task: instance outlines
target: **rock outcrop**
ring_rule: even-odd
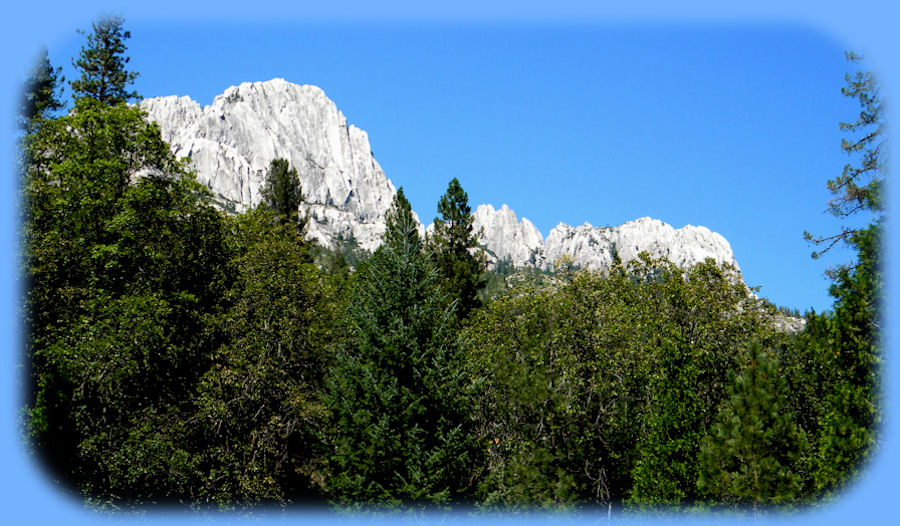
[[[690,266],[709,258],[738,267],[729,243],[720,235],[704,227],[689,225],[676,229],[661,221],[647,217],[637,219],[616,227],[595,227],[588,223],[575,227],[561,223],[552,229],[545,240],[531,222],[524,218],[519,222],[514,212],[504,205],[497,211],[490,205],[480,205],[473,214],[475,229],[483,229],[481,241],[492,257],[492,263],[505,259],[517,266],[533,266],[546,270],[552,269],[555,261],[564,255],[571,256],[575,265],[583,268],[602,269],[609,268],[617,254],[624,263],[634,259],[642,252],[648,252],[652,257],[665,258],[679,266]]]
[[[241,211],[260,202],[260,192],[269,163],[276,158],[285,158],[298,171],[305,200],[302,211],[310,218],[309,236],[329,246],[340,240],[354,239],[361,248],[372,250],[378,246],[384,227],[384,217],[396,190],[373,157],[366,132],[348,123],[344,116],[319,87],[293,84],[278,78],[264,82],[245,83],[230,88],[215,98],[211,105],[202,107],[190,98],[173,96],[144,99],[139,106],[159,125],[163,136],[177,157],[189,157],[199,181],[211,189],[226,209]]]
[[[527,218],[517,219],[515,212],[504,204],[499,210],[495,210],[491,204],[482,204],[477,207],[473,214],[473,223],[475,230],[482,230],[481,242],[488,252],[492,264],[496,264],[500,260],[506,260],[517,267],[537,265],[543,248],[543,238],[539,231]]]
[[[274,158],[286,158],[299,173],[304,196],[301,212],[309,218],[308,236],[329,247],[351,239],[363,250],[373,251],[379,244],[385,227],[384,216],[395,194],[395,188],[373,157],[366,132],[352,125],[320,88],[276,79],[230,87],[205,107],[187,97],[171,96],[146,99],[139,104],[160,127],[163,136],[177,157],[188,157],[200,183],[208,185],[223,208],[238,212],[258,204],[267,168]],[[737,266],[729,244],[723,237],[703,227],[689,225],[677,230],[658,220],[644,217],[616,227],[595,227],[587,223],[577,227],[559,224],[545,238],[526,217],[519,220],[509,206],[478,205],[474,213],[475,229],[483,229],[482,241],[494,264],[504,259],[516,266],[552,269],[555,261],[566,253],[580,267],[602,269],[610,266],[616,253],[626,263],[643,250],[681,265],[692,265],[708,257]]]

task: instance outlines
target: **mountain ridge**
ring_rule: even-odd
[[[366,132],[351,124],[319,86],[295,84],[278,78],[267,81],[247,82],[228,88],[205,107],[186,96],[148,97],[139,104],[152,121],[158,122],[163,136],[177,157],[188,157],[199,181],[213,191],[223,208],[239,212],[258,204],[267,166],[276,157],[286,158],[298,171],[304,196],[301,212],[310,218],[307,236],[328,247],[350,240],[368,252],[378,247],[385,228],[384,217],[397,190],[373,156]],[[702,226],[687,225],[677,230],[660,220],[644,217],[613,227],[596,227],[587,222],[576,227],[560,223],[544,237],[526,217],[519,218],[505,203],[498,209],[483,203],[473,211],[475,229],[483,229],[480,241],[493,254],[492,263],[505,259],[517,266],[531,266],[548,271],[561,256],[570,255],[576,265],[600,270],[609,266],[615,254],[626,262],[644,250],[656,257],[664,257],[680,265],[692,265],[709,257],[738,267],[729,243],[720,235]]]

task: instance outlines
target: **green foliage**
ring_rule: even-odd
[[[818,490],[834,490],[842,487],[856,476],[864,462],[872,456],[877,446],[878,426],[881,420],[880,383],[882,355],[880,304],[884,281],[881,258],[881,227],[876,224],[851,236],[851,243],[858,251],[858,263],[852,268],[840,269],[830,290],[836,300],[833,315],[828,319],[824,342],[819,344],[826,355],[820,359],[832,374],[832,387],[826,396],[819,429],[815,474],[815,483]]]
[[[44,452],[48,467],[99,502],[136,502],[189,496],[196,460],[185,447],[193,386],[204,369],[210,343],[205,337],[206,318],[224,291],[226,254],[222,248],[223,226],[220,214],[205,204],[205,192],[171,155],[156,126],[146,123],[140,110],[122,105],[110,107],[91,99],[81,99],[69,115],[44,123],[28,144],[30,155],[25,184],[26,209],[23,230],[26,340],[32,380],[27,411],[30,439]]]
[[[722,405],[715,423],[704,441],[699,455],[700,477],[697,484],[700,490],[716,499],[717,504],[750,505],[755,512],[762,506],[775,504],[784,505],[796,500],[802,489],[802,458],[808,446],[804,432],[796,425],[787,402],[787,385],[774,356],[754,344],[747,349],[739,375],[731,374],[732,382],[728,389],[729,397]]]
[[[709,260],[686,269],[644,255],[625,266],[618,260],[604,273],[582,271],[561,259],[557,274],[517,270],[501,260],[484,289],[485,265],[466,195],[455,178],[439,202],[435,230],[426,247],[401,187],[387,215],[382,247],[371,258],[347,239],[334,251],[305,242],[295,216],[302,199],[298,174],[283,158],[272,161],[263,193],[265,206],[227,217],[178,160],[140,110],[122,103],[137,96],[124,90],[135,74],[126,72],[121,18],[97,21],[76,65],[81,69],[73,111],[57,118],[59,73],[42,54],[28,81],[22,108],[24,196],[22,252],[28,392],[25,413],[28,436],[57,480],[76,486],[93,505],[117,507],[167,501],[232,508],[326,497],[342,507],[410,508],[445,507],[476,500],[485,507],[573,509],[594,504],[632,509],[788,505],[820,499],[846,487],[877,448],[882,406],[880,395],[883,216],[867,228],[847,230],[829,240],[845,239],[858,253],[856,263],[833,270],[834,312],[808,315],[805,331],[792,335],[775,333],[776,308],[750,294],[733,269]],[[861,101],[861,117],[841,129],[864,135],[843,145],[862,162],[831,183],[837,216],[864,209],[883,215],[884,125],[875,77],[862,73],[849,77],[845,94]]]
[[[708,414],[707,407],[701,397],[701,385],[702,365],[696,361],[697,354],[681,342],[674,342],[663,340],[654,372],[650,376],[648,383],[649,397],[647,411],[644,418],[644,430],[637,442],[637,460],[633,471],[634,483],[630,501],[642,507],[679,506],[693,502],[696,497],[695,485],[698,474],[696,459]]]
[[[403,192],[403,188],[400,187],[394,197],[385,218],[386,224],[386,228],[383,237],[383,244],[395,250],[402,250],[406,245],[417,244],[419,236],[418,231],[410,231],[405,227],[415,223],[410,203]]]
[[[485,283],[482,275],[486,269],[485,256],[478,247],[479,232],[474,231],[471,208],[468,204],[468,196],[455,177],[449,184],[447,190],[438,203],[438,212],[442,216],[434,219],[434,231],[429,241],[432,257],[443,279],[443,289],[447,295],[457,301],[457,314],[460,319],[466,318],[471,311],[480,305],[479,293]]]
[[[92,23],[93,32],[87,35],[87,44],[81,48],[78,59],[72,63],[81,73],[80,78],[70,83],[76,100],[83,98],[91,98],[105,105],[114,105],[134,99],[141,99],[136,91],[127,92],[127,88],[139,75],[135,72],[129,72],[125,68],[131,57],[124,56],[126,48],[124,41],[130,38],[130,32],[123,29],[124,19],[118,16],[107,16]],[[82,35],[87,33],[79,31]]]
[[[656,313],[649,321],[653,342],[648,351],[651,357],[651,373],[648,383],[648,405],[637,443],[637,460],[633,471],[634,483],[629,502],[639,507],[691,505],[697,498],[696,483],[698,475],[696,460],[702,438],[711,424],[714,412],[725,396],[729,373],[737,367],[736,357],[743,343],[752,337],[773,338],[770,319],[776,311],[769,304],[751,298],[746,287],[737,280],[732,268],[718,265],[709,260],[684,270],[668,263],[659,264],[645,259],[634,267],[641,275],[651,277],[643,286],[647,294],[643,301]]]
[[[302,192],[298,174],[295,168],[291,168],[286,159],[278,158],[272,160],[268,169],[264,186],[260,193],[264,203],[286,222],[298,222],[299,207],[303,200]],[[298,230],[302,232],[305,225],[305,220],[299,222]]]
[[[314,467],[317,431],[324,419],[324,408],[320,400],[322,378],[327,364],[326,348],[333,322],[327,302],[329,297],[306,253],[307,247],[295,228],[282,222],[267,208],[257,208],[230,221],[231,264],[236,272],[234,283],[222,297],[227,308],[216,319],[214,325],[224,342],[212,355],[212,363],[197,385],[196,402],[197,441],[204,446],[194,454],[201,460],[205,475],[197,492],[201,500],[212,500],[223,506],[250,505],[260,502],[284,502],[309,497],[314,491],[311,477]]]
[[[395,224],[399,245],[384,244],[354,276],[353,300],[349,312],[350,336],[338,353],[328,378],[326,397],[332,420],[325,438],[329,444],[327,472],[322,476],[328,492],[340,504],[382,507],[448,505],[465,497],[476,452],[469,413],[471,391],[462,356],[451,330],[453,315],[439,291],[436,273],[422,252],[416,224],[404,219]]]
[[[26,299],[28,321],[36,336],[52,327],[74,310],[81,291],[99,279],[108,280],[128,275],[106,261],[104,256],[115,255],[117,233],[114,226],[133,216],[121,215],[115,225],[111,220],[124,211],[121,206],[131,178],[136,172],[182,174],[180,180],[168,183],[161,177],[147,178],[147,183],[138,192],[148,191],[152,185],[181,185],[187,194],[200,195],[201,189],[183,177],[183,170],[171,155],[156,126],[145,121],[140,109],[124,107],[108,107],[89,99],[80,100],[71,114],[46,123],[28,143],[30,162],[26,168],[24,189],[25,213],[23,228],[23,248],[26,279],[30,281],[31,289]],[[156,234],[145,230],[144,237]]]
[[[829,205],[834,215],[843,218],[865,210],[875,216],[866,228],[842,228],[839,234],[826,238],[813,238],[807,233],[805,237],[819,243],[828,242],[825,249],[812,255],[816,257],[839,241],[846,241],[857,253],[857,261],[852,265],[841,265],[827,271],[833,282],[829,292],[836,299],[832,315],[813,316],[806,335],[789,348],[792,364],[808,365],[807,371],[799,371],[802,397],[794,402],[811,415],[800,418],[809,421],[808,434],[813,442],[815,453],[809,460],[812,477],[806,484],[812,495],[832,494],[857,476],[862,465],[871,457],[877,446],[878,426],[881,420],[880,383],[882,352],[880,303],[884,283],[881,240],[884,226],[883,186],[886,174],[888,125],[885,118],[878,80],[871,71],[846,75],[847,86],[842,90],[844,95],[857,99],[863,108],[855,121],[840,123],[842,130],[854,134],[842,141],[842,150],[856,158],[857,164],[847,164],[840,176],[828,182],[828,188],[837,196]],[[823,381],[829,388],[825,393],[817,393],[807,386]],[[848,52],[848,61],[859,62],[858,56]]]
[[[734,279],[731,269],[707,262],[688,270],[645,257],[626,268],[618,265],[607,273],[577,272],[558,289],[523,290],[492,302],[471,326],[469,356],[480,377],[485,378],[480,397],[479,434],[490,454],[482,487],[487,504],[518,507],[621,503],[629,499],[634,506],[688,502],[696,496],[696,470],[693,466],[701,439],[714,418],[713,410],[724,397],[728,371],[736,367],[735,351],[747,337],[771,334],[770,312]]]
[[[564,280],[562,276],[554,271],[546,271],[531,267],[517,268],[507,259],[501,259],[494,268],[486,270],[483,275],[484,287],[480,292],[479,297],[482,302],[486,303],[507,295],[514,295],[523,290],[529,290],[538,288],[560,286]]]
[[[19,127],[28,134],[33,133],[38,125],[45,120],[50,118],[65,106],[60,100],[61,84],[65,79],[61,75],[61,67],[53,68],[49,61],[47,49],[43,48],[36,58],[24,84],[20,106]]]

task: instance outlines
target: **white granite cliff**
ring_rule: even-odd
[[[187,97],[170,96],[146,99],[139,104],[160,127],[163,135],[177,157],[188,157],[200,183],[208,185],[224,208],[241,211],[259,203],[266,170],[273,158],[285,158],[299,172],[305,201],[300,210],[310,218],[308,236],[332,247],[338,240],[354,238],[360,247],[371,252],[379,245],[385,226],[384,217],[396,190],[373,157],[366,132],[352,126],[320,88],[275,79],[230,87],[205,107]],[[479,205],[473,214],[476,229],[484,229],[481,241],[491,255],[491,261],[508,260],[514,265],[551,269],[558,258],[567,253],[580,267],[604,269],[612,262],[614,251],[624,261],[632,260],[642,250],[682,265],[692,265],[708,257],[738,266],[727,240],[704,227],[686,226],[677,230],[658,220],[644,217],[613,228],[594,227],[587,223],[576,228],[562,223],[550,231],[546,240],[527,218],[518,219],[508,206]]]
[[[546,239],[541,239],[541,233],[524,217],[519,223],[514,212],[504,205],[497,211],[490,205],[479,205],[474,214],[474,229],[483,229],[481,242],[492,255],[492,262],[505,259],[517,266],[531,265],[549,271],[556,260],[566,254],[572,257],[574,264],[583,268],[602,269],[611,267],[615,253],[624,263],[635,259],[639,253],[647,251],[652,257],[662,257],[681,266],[690,266],[709,258],[738,267],[729,243],[720,235],[704,227],[689,225],[676,229],[661,221],[647,217],[637,219],[616,227],[594,227],[588,223],[575,227],[561,223],[550,231]]]
[[[211,105],[202,107],[190,98],[173,96],[144,99],[139,106],[159,125],[163,136],[177,157],[189,157],[200,182],[208,186],[226,206],[241,211],[260,202],[260,190],[271,159],[284,157],[298,171],[305,200],[302,211],[310,217],[309,236],[329,246],[338,238],[355,238],[361,248],[372,251],[378,246],[384,227],[384,217],[396,190],[373,157],[366,132],[348,124],[346,118],[319,87],[293,84],[281,79],[244,84],[231,87],[214,99]]]

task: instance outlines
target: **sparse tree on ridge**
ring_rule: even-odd
[[[124,41],[131,36],[130,32],[123,29],[124,18],[118,16],[108,16],[99,19],[92,24],[93,33],[87,35],[87,44],[81,48],[78,59],[72,63],[81,73],[81,77],[70,84],[76,99],[88,97],[108,105],[113,105],[134,99],[139,100],[141,96],[135,91],[128,91],[127,86],[133,83],[138,76],[137,72],[130,72],[125,69],[131,58],[124,55],[127,48]],[[78,32],[86,34],[83,30]]]

